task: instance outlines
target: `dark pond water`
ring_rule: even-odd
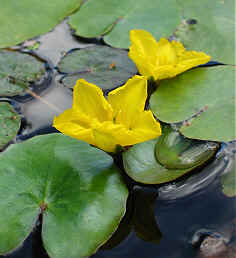
[[[173,183],[160,186],[154,186],[132,185],[131,193],[127,205],[127,212],[118,229],[111,238],[97,253],[91,257],[96,258],[195,258],[203,258],[206,256],[199,256],[199,247],[203,239],[208,236],[224,239],[226,243],[231,243],[236,236],[236,224],[232,222],[236,216],[236,198],[230,198],[223,195],[220,181],[221,175],[227,171],[236,152],[236,143],[222,144],[215,158],[199,172],[182,178]],[[40,98],[36,98],[26,101],[15,101],[15,106],[25,118],[21,132],[17,137],[17,141],[22,141],[37,135],[51,133],[57,131],[51,127],[53,117],[72,105],[72,91],[62,86],[59,82],[60,77],[54,69],[54,75],[48,88],[43,90],[40,94]],[[88,44],[77,41],[72,37],[66,24],[62,23],[52,32],[40,38],[41,44],[36,53],[50,61],[51,67],[55,66],[64,52],[72,48],[83,47]],[[13,253],[2,257],[15,258],[31,258],[48,257],[43,249],[40,236],[40,223],[38,223],[33,232],[25,241],[21,247]],[[217,258],[228,258],[225,256],[213,256]]]

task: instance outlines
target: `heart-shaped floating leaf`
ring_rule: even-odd
[[[0,149],[4,147],[6,144],[12,140],[13,140],[17,133],[20,128],[20,118],[19,116],[14,110],[9,103],[5,102],[0,102]]]
[[[231,160],[231,162],[229,168],[227,169],[227,173],[226,173],[222,176],[221,180],[223,191],[223,193],[229,197],[231,197],[236,196],[236,155],[234,155]]]
[[[45,63],[44,63],[33,56],[28,54],[15,51],[11,51],[1,50],[0,53],[0,96],[12,96],[20,94],[24,92],[32,84],[40,84],[44,81],[46,74]]]
[[[235,93],[236,95],[235,81],[236,69],[231,66],[214,66],[216,67],[201,68],[197,68],[182,74],[172,79],[161,81],[160,85],[156,91],[151,97],[150,102],[151,109],[160,120],[169,123],[174,123],[189,119],[196,114],[194,118],[183,124],[180,130],[182,134],[189,138],[204,140],[219,141],[230,141],[235,139],[236,133],[235,104]]]
[[[157,161],[155,157],[155,147],[157,140],[154,140],[148,141],[141,143],[137,144],[132,147],[127,151],[123,153],[123,162],[126,173],[135,181],[147,184],[158,184],[168,182],[173,180],[183,175],[193,168],[181,169],[168,169],[163,166],[159,163]]]
[[[212,56],[212,60],[230,64],[235,64],[235,57],[234,53],[236,46],[235,35],[236,31],[235,22],[235,0],[217,0],[213,1],[209,0],[201,0],[197,1],[193,0],[178,0],[184,9],[184,16],[186,20],[182,25],[180,25],[175,34],[184,44],[188,49],[200,51],[203,51]]]
[[[0,253],[7,253],[21,244],[30,232],[39,214],[43,214],[42,236],[44,245],[50,257],[58,258],[77,257],[86,257],[94,253],[99,246],[107,240],[117,227],[125,211],[125,206],[128,193],[117,168],[113,164],[113,160],[109,155],[85,143],[60,134],[52,134],[50,135],[38,136],[19,144],[10,146],[0,157],[0,209],[1,213],[0,220]]]
[[[83,78],[89,82],[95,84],[99,86],[103,89],[110,89],[120,85],[128,80],[132,76],[137,73],[136,67],[128,57],[127,51],[123,50],[115,49],[110,47],[104,46],[94,46],[69,52],[65,57],[63,57],[58,66],[59,71],[68,74],[62,81],[65,86],[72,88],[75,84],[76,80]]]
[[[99,36],[105,34],[104,38],[105,42],[115,47],[124,48],[128,48],[129,44],[129,31],[132,29],[145,29],[152,33],[155,38],[166,37],[170,36],[181,22],[181,14],[179,6],[176,0],[168,0],[164,1],[160,0],[151,0],[147,1],[141,0],[130,0],[132,1],[122,0],[118,1],[114,0],[87,0],[82,6],[77,13],[72,15],[69,22],[73,29],[75,29],[77,35],[90,38]]]
[[[11,46],[22,42],[27,39],[34,37],[47,32],[50,30],[67,16],[77,9],[80,6],[81,0],[66,0],[68,1],[60,0],[47,1],[29,0],[23,0],[19,1],[11,0],[1,0],[0,17],[0,48]]]

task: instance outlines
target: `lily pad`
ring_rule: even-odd
[[[169,123],[174,123],[189,120],[181,126],[180,130],[183,135],[189,138],[204,140],[219,141],[230,141],[235,139],[236,135],[235,102],[235,93],[236,95],[235,81],[236,69],[231,66],[214,66],[216,67],[201,68],[197,68],[182,74],[172,79],[161,81],[160,85],[153,95],[151,96],[150,103],[151,109],[160,120]]]
[[[16,135],[20,128],[20,118],[19,116],[14,110],[9,103],[5,102],[0,102],[0,149],[1,149],[8,143],[15,138]]]
[[[68,1],[60,0],[47,1],[29,0],[23,0],[19,1],[11,0],[1,0],[0,17],[0,48],[12,46],[22,42],[27,39],[43,34],[49,31],[67,16],[76,10],[81,4],[82,0],[66,0]]]
[[[221,180],[223,191],[223,193],[229,197],[233,197],[236,196],[236,155],[233,156],[232,161],[229,168],[228,167],[227,173],[226,173],[222,176]]]
[[[127,51],[123,50],[115,49],[110,47],[104,46],[94,46],[69,52],[66,56],[62,58],[58,66],[59,71],[68,74],[62,80],[63,84],[68,87],[72,89],[78,79],[82,78],[101,87],[103,89],[110,89],[121,84],[125,82],[137,72],[136,66],[128,57]]]
[[[117,0],[87,0],[76,13],[72,15],[69,22],[73,29],[75,29],[77,35],[90,38],[99,36],[105,34],[104,39],[106,43],[115,47],[124,48],[128,48],[129,44],[129,31],[132,29],[144,29],[149,31],[157,40],[161,37],[169,37],[181,22],[181,14],[179,6],[176,0],[168,0],[164,1],[160,0],[151,0],[147,1],[139,0],[133,0],[129,1],[125,0],[115,1]]]
[[[236,31],[235,22],[235,0],[217,0],[213,1],[209,0],[202,0],[198,1],[192,0],[184,1],[186,0],[179,0],[184,9],[184,18],[186,19],[181,26],[179,26],[175,34],[188,49],[199,51],[203,51],[211,56],[213,60],[220,62],[231,64],[235,64],[235,50],[236,46],[235,35]]]
[[[15,51],[11,51],[1,50],[0,53],[0,96],[13,96],[21,94],[26,90],[32,85],[42,84],[45,78],[46,74],[45,63],[44,63],[33,56],[28,54]]]
[[[123,153],[123,160],[124,168],[127,174],[134,180],[141,183],[150,184],[159,184],[171,181],[183,175],[193,168],[179,169],[168,169],[163,166],[156,160],[155,155],[155,146],[157,142],[157,138],[153,140],[137,144],[132,147],[127,151]]]
[[[113,164],[112,158],[107,154],[85,143],[60,134],[49,134],[51,135],[38,136],[17,145],[12,145],[0,155],[0,194],[1,198],[0,203],[1,214],[0,219],[0,253],[5,254],[18,247],[30,233],[40,213],[43,217],[42,234],[43,243],[50,257],[58,258],[73,257],[86,257],[95,252],[98,247],[106,241],[115,230],[124,214],[128,192],[126,187],[121,178],[119,171]]]

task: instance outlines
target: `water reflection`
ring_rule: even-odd
[[[49,59],[51,60],[54,65],[55,66],[59,61],[62,56],[68,51],[73,48],[82,48],[88,46],[88,44],[82,42],[77,40],[72,36],[70,27],[67,23],[68,19],[66,19],[57,26],[54,29],[54,30],[40,37],[39,40],[41,43],[39,47],[36,51],[39,55],[44,56]]]
[[[196,238],[196,232],[208,232],[210,236],[218,235],[223,239],[227,239],[229,243],[234,236],[231,229],[232,222],[235,217],[236,211],[236,198],[228,198],[222,194],[220,179],[220,175],[227,172],[233,157],[232,155],[235,151],[235,143],[229,143],[224,145],[218,153],[215,160],[214,160],[200,172],[178,182],[160,187],[158,191],[155,187],[138,187],[138,193],[135,197],[139,207],[138,209],[141,215],[139,222],[143,225],[137,230],[134,226],[123,242],[119,242],[110,250],[106,250],[102,249],[91,257],[96,258],[140,258],[146,257],[149,258],[193,258],[199,255],[200,241],[198,246],[193,244],[192,240],[195,235]],[[154,224],[158,223],[162,237],[157,242],[149,241],[139,235],[139,229],[145,229],[149,230],[153,217],[155,221]],[[151,199],[154,198],[155,205],[154,214],[150,216],[151,207],[147,208],[149,204],[152,206],[151,202],[145,202],[142,198],[143,192],[145,197],[149,191],[157,192],[160,196],[152,195]],[[122,225],[118,230],[127,230],[128,226]],[[113,236],[113,242],[116,235]]]
[[[160,242],[162,235],[157,224],[155,217],[155,203],[157,195],[156,189],[151,187],[145,187],[135,186],[131,192],[127,204],[127,210],[125,215],[122,221],[117,230],[106,244],[102,246],[101,250],[111,249],[117,246],[130,235],[133,233],[139,238],[146,242],[150,242],[154,244],[158,244]]]
[[[173,200],[187,196],[194,194],[199,194],[207,189],[204,189],[210,185],[210,187],[214,187],[213,185],[219,184],[220,177],[223,173],[227,173],[232,164],[236,149],[236,142],[231,142],[229,143],[225,143],[218,152],[214,160],[199,172],[193,175],[186,177],[188,178],[172,184],[168,184],[159,188],[159,200]]]

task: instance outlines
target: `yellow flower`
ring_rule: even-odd
[[[53,126],[63,133],[77,139],[85,141],[108,152],[115,152],[117,145],[126,146],[149,140],[158,137],[161,133],[160,125],[155,119],[151,111],[144,111],[145,102],[147,97],[147,80],[142,76],[135,76],[123,86],[111,91],[106,100],[101,89],[95,85],[87,82],[83,79],[78,80],[74,88],[73,100],[73,104],[71,109],[65,111],[57,117],[54,118]]]
[[[202,64],[207,63],[211,57],[202,52],[191,51],[187,51],[184,47],[180,42],[173,41],[169,42],[166,38],[161,38],[159,42],[156,42],[155,38],[148,32],[144,30],[131,30],[130,33],[131,46],[130,47],[129,56],[133,61],[136,65],[138,69],[140,74],[146,76],[147,78],[152,77],[156,80],[160,80],[173,77],[185,71]]]

